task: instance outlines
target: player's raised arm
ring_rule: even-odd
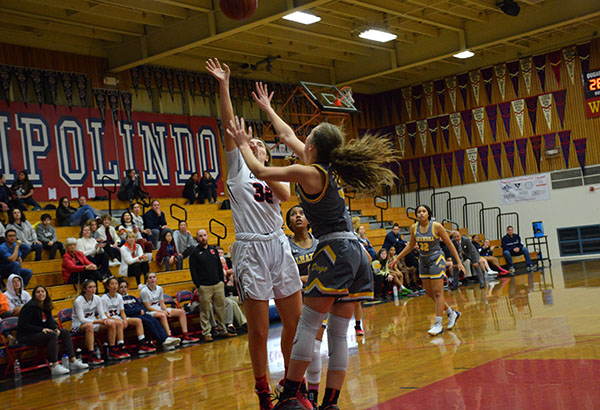
[[[224,142],[226,151],[231,151],[236,148],[236,144],[228,133],[226,132],[227,128],[234,117],[234,113],[229,90],[229,86],[230,70],[227,64],[220,64],[219,60],[216,58],[206,60],[206,70],[219,82],[220,96],[220,107],[221,117],[224,133]]]

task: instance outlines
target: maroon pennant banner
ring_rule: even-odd
[[[16,77],[19,90],[22,100],[26,106],[29,102],[28,83],[28,77],[26,69],[22,67],[15,67],[15,77]]]
[[[150,100],[152,100],[153,93],[152,90],[152,86],[151,82],[152,74],[149,66],[144,65],[143,67],[142,65],[142,75],[144,79],[144,84],[145,86]]]
[[[186,89],[185,72],[181,71],[176,71],[176,78],[178,87],[181,94],[182,104],[184,107],[185,105],[185,93]]]
[[[485,107],[485,109],[490,127],[491,128],[494,141],[496,141],[497,125],[497,105],[493,104],[494,105],[489,105]]]
[[[63,89],[66,100],[69,107],[72,107],[73,103],[73,77],[71,73],[62,73],[62,77],[61,75]]]
[[[472,142],[472,112],[470,109],[459,112],[464,123],[464,127],[467,133],[468,139],[470,145]]]
[[[131,92],[127,91],[121,91],[120,94],[121,102],[126,114],[127,119],[130,123],[132,120],[132,96]]]
[[[156,67],[152,66],[151,69],[155,82],[159,94],[159,98],[161,98],[162,94],[163,78],[163,69],[160,67]]]
[[[413,101],[414,101],[417,112],[418,118],[422,117],[421,116],[421,104],[423,92],[423,84],[419,84],[412,87],[412,93]]]
[[[174,81],[175,77],[173,69],[169,68],[165,68],[165,76],[168,89],[172,101],[174,101]]]
[[[431,157],[429,156],[423,156],[425,157],[421,157],[421,162],[426,178],[428,184],[427,187],[431,186]]]
[[[467,87],[469,82],[469,78],[468,73],[464,73],[456,76],[458,85],[459,86],[459,90],[462,96],[463,100],[464,107],[467,107],[467,101],[468,89]]]
[[[438,120],[437,116],[432,118],[428,118],[427,121],[428,128],[430,133],[435,153],[437,150],[437,138],[438,124]]]
[[[481,69],[481,73],[489,104],[490,102],[491,104],[492,94],[493,72],[493,67],[487,67],[489,68]]]
[[[464,184],[464,171],[465,151],[463,150],[458,150],[454,152],[455,159],[456,161],[459,174],[461,180],[461,184]]]
[[[413,174],[417,183],[418,187],[421,187],[420,178],[420,163],[419,158],[412,158],[410,161],[412,166]]]
[[[583,171],[585,167],[586,159],[586,138],[582,138],[580,139],[575,139],[574,138],[573,143],[575,147],[578,160],[579,163],[582,170]]]
[[[591,43],[586,43],[577,45],[577,49],[583,74],[585,75],[589,70],[590,57],[590,53]]]
[[[535,132],[536,130],[536,120],[537,112],[538,96],[533,96],[531,97],[525,98],[525,100],[529,117],[531,122],[533,131]]]
[[[500,143],[495,143],[490,145],[490,146],[498,174],[502,177],[502,158],[501,160],[502,144]]]
[[[556,133],[549,133],[551,134],[546,134],[542,137],[544,137],[545,148],[546,150],[555,148],[555,146],[556,140],[555,142]]]
[[[449,115],[444,115],[439,117],[439,122],[442,132],[443,137],[445,141],[448,150],[449,146]]]
[[[5,65],[0,65],[0,93],[2,94],[3,98],[6,102],[9,102],[10,96],[10,86],[12,74],[12,67]]]
[[[516,140],[517,149],[520,159],[523,170],[526,175],[527,173],[526,163],[527,151],[527,145],[528,139],[525,137]]]
[[[553,94],[554,100],[556,104],[557,112],[560,120],[561,126],[561,128],[564,128],[565,104],[566,106],[566,95],[567,89],[555,91],[551,94]]]
[[[560,85],[561,75],[562,54],[562,50],[558,50],[547,54],[549,64],[551,69],[558,84]]]
[[[558,133],[561,146],[564,160],[565,160],[566,167],[564,168],[569,168],[569,160],[570,148],[571,132],[570,130],[566,130]]]
[[[515,91],[515,94],[518,98],[519,94],[519,63],[518,61],[514,61],[512,62],[508,62],[506,65],[507,69]]]
[[[76,86],[78,91],[80,102],[83,107],[88,107],[87,96],[88,79],[86,75],[84,74],[77,74],[75,81]]]
[[[442,185],[441,173],[442,167],[442,154],[436,154],[432,156],[432,158],[433,166],[437,177],[438,183],[438,185]]]
[[[135,92],[136,97],[138,96],[139,82],[140,72],[140,68],[141,67],[138,66],[134,67],[129,70],[132,86]]]
[[[515,151],[514,142],[515,141],[512,140],[508,141],[504,141],[503,143],[505,152],[509,165],[512,174],[514,175],[514,157]]]
[[[541,168],[540,169],[541,153],[541,135],[538,135],[530,137],[530,141],[532,146],[532,149],[537,166],[538,172],[540,172]]]
[[[409,138],[409,142],[412,150],[412,153],[415,154],[415,149],[416,137],[417,127],[416,122],[413,121],[406,124],[406,127]]]
[[[443,157],[445,166],[449,179],[450,184],[452,187],[453,183],[453,178],[452,180],[453,172],[453,156],[452,152],[447,152],[443,154]]]
[[[33,87],[36,97],[36,99],[41,108],[43,101],[43,95],[42,76],[41,71],[36,69],[30,69],[29,72],[32,81]]]
[[[187,76],[188,83],[190,95],[191,96],[193,101],[195,101],[196,83],[196,78],[195,74],[191,73],[188,73]]]
[[[507,135],[510,139],[510,120],[511,102],[509,101],[510,102],[505,102],[498,104],[500,111],[500,112],[504,125]]]
[[[543,54],[542,55],[538,55],[533,57],[533,62],[539,79],[541,84],[542,89],[545,93],[545,82],[546,60],[546,56],[547,55]]]
[[[48,87],[48,92],[49,90],[51,100],[53,105],[56,106],[57,100],[58,79],[60,74],[54,71],[45,71],[45,80]]]
[[[404,176],[406,182],[409,182],[410,180],[410,164],[409,160],[401,160],[400,163],[401,169]]]
[[[99,110],[103,124],[105,121],[106,98],[106,90],[102,89],[93,89],[93,93],[94,99]]]
[[[434,88],[438,96],[439,101],[442,109],[442,112],[445,112],[445,79],[441,79],[439,80],[434,81]]]
[[[478,153],[480,161],[486,177],[487,180],[488,178],[488,161],[489,147],[486,145],[482,146],[478,146]]]

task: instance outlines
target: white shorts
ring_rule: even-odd
[[[148,314],[152,316],[153,316],[157,313],[161,313],[153,310],[150,310],[146,312],[148,313]],[[170,313],[172,309],[172,308],[167,307],[167,311]]]
[[[114,316],[108,316],[109,319],[114,319],[118,320],[123,321],[122,317],[118,315]]]
[[[94,332],[99,332],[100,326],[100,324],[96,323],[93,325]],[[71,331],[72,334],[76,334],[80,332],[80,328],[79,327],[77,328],[72,328]]]
[[[281,299],[289,296],[301,290],[302,286],[297,265],[292,255],[289,242],[282,230],[267,235],[243,233],[236,234],[236,240],[232,246],[231,251],[239,296],[241,301],[248,299],[260,300]]]

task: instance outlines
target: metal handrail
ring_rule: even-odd
[[[111,198],[111,194],[113,194],[117,192],[117,185],[118,181],[111,177],[106,175],[103,175],[101,180],[102,182],[102,189],[106,191],[108,194],[108,213],[112,216]],[[105,186],[105,180],[110,180],[113,184],[113,189],[112,191]]]
[[[439,196],[443,196],[443,195],[447,196],[446,203],[446,205],[451,198],[451,193],[448,191],[442,191],[440,192],[435,192],[431,194],[431,206],[433,213],[436,217],[439,217],[439,215],[436,202],[436,197]],[[447,211],[447,205],[446,208],[446,216],[450,217]]]
[[[455,222],[448,219],[443,219],[441,223],[442,223],[443,226],[445,223],[449,223],[453,228],[455,227],[454,231],[455,229],[457,232],[460,228],[459,225]]]
[[[476,201],[472,202],[466,202],[463,206],[463,221],[465,225],[464,227],[469,231],[471,231],[471,229],[469,229],[469,222],[467,214],[467,208],[471,205],[480,205],[481,207],[480,209],[485,207],[484,203],[481,201]],[[480,229],[481,231],[481,226]]]
[[[516,230],[517,234],[520,234],[520,225],[519,214],[516,212],[507,212],[505,213],[501,213],[497,215],[497,226],[498,234],[500,238],[504,235],[502,235],[501,224],[501,218],[505,216],[512,215],[516,216]]]
[[[172,203],[169,208],[171,217],[176,220],[178,221],[178,226],[181,221],[187,222],[187,210],[183,207],[175,203]],[[178,218],[174,215],[173,208],[176,208],[182,210],[184,213],[184,219],[180,219]]]
[[[378,195],[373,197],[374,205],[374,206],[380,209],[380,227],[384,229],[384,218],[383,214],[384,210],[385,210],[389,209],[391,200],[390,187],[386,185],[385,187],[384,185],[385,196],[380,196]],[[379,206],[383,202],[378,202],[377,199],[383,200],[385,205],[386,206]]]
[[[408,207],[405,209],[407,217],[412,220],[416,222],[418,222],[418,219],[416,218],[416,208],[412,207]],[[415,217],[411,216],[410,211],[412,211],[415,216]]]
[[[212,218],[209,222],[209,231],[210,233],[218,238],[217,246],[221,246],[220,245],[221,240],[224,240],[227,236],[227,226],[221,222],[216,219]],[[223,227],[224,231],[223,237],[217,233],[213,231],[213,222]]]
[[[497,216],[501,214],[501,210],[500,207],[483,207],[483,208],[479,210],[479,214],[480,232],[478,233],[483,233],[485,237],[489,237],[485,230],[484,213],[486,211],[491,211],[495,210],[498,212]],[[498,220],[496,220],[496,224],[498,227]],[[497,233],[499,234],[499,230]]]
[[[351,204],[351,200],[356,198],[356,191],[348,190],[344,190],[344,197],[348,199],[348,211],[350,212],[352,211]]]
[[[458,197],[451,198],[448,200],[447,205],[447,214],[449,218],[453,218],[452,211],[452,205],[453,201],[462,200],[464,201],[463,207],[468,201],[468,199],[464,196],[456,196]],[[463,223],[465,223],[466,225],[466,223],[463,219]]]

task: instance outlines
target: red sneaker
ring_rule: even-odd
[[[199,342],[199,339],[191,336],[188,334],[184,334],[182,338],[181,339],[181,344],[190,344]]]
[[[312,403],[308,398],[308,392],[306,386],[306,380],[305,377],[302,381],[296,397],[301,406],[302,406],[307,410],[313,410],[313,407]]]
[[[109,347],[108,360],[120,360],[124,358],[116,347],[111,347],[110,349]]]
[[[86,358],[85,356],[85,361],[90,365],[94,366],[95,365],[100,365],[104,363],[104,360],[98,357],[94,354],[88,354]]]
[[[268,384],[266,389],[260,391],[255,389],[255,393],[258,395],[259,401],[260,410],[272,410],[274,406],[273,401],[272,403],[273,398],[273,394],[272,394],[270,386],[269,387]]]
[[[155,348],[148,344],[142,344],[138,349],[138,355],[142,355],[154,352],[156,351],[156,348]]]
[[[127,350],[127,349],[124,344],[120,345],[117,345],[116,349],[117,349],[119,354],[120,354],[122,359],[127,359],[131,357]]]

